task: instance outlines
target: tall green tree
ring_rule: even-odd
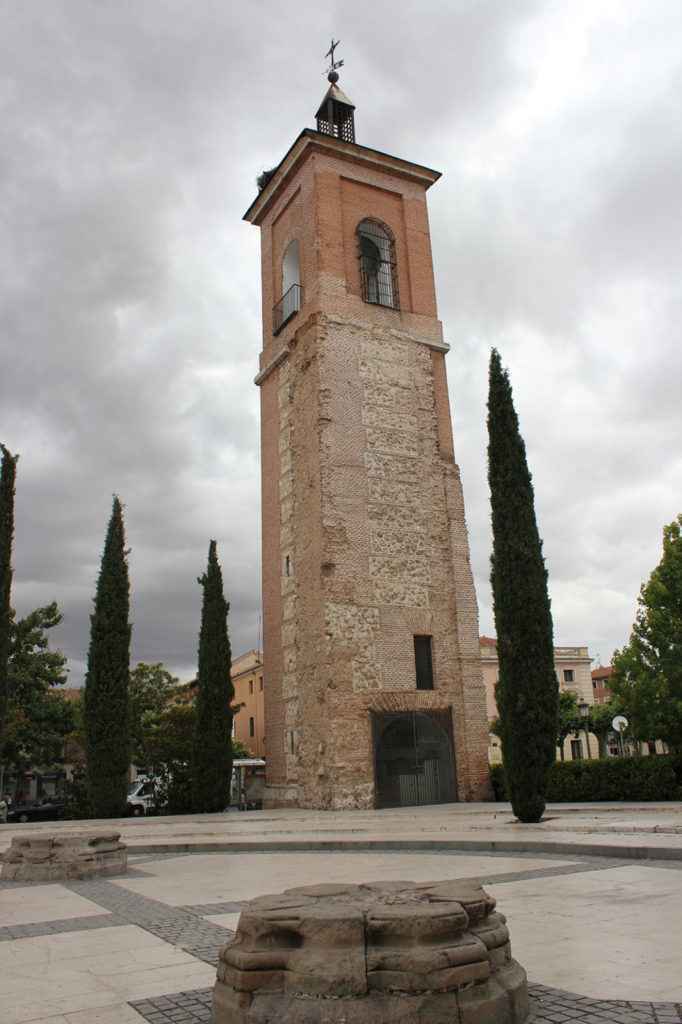
[[[47,631],[59,625],[62,618],[56,603],[38,608],[22,619],[15,620],[13,613],[10,622],[10,644],[8,664],[8,695],[6,727],[0,751],[0,759],[7,769],[22,771],[32,767],[52,767],[64,762],[64,742],[74,727],[74,706],[58,691],[67,679],[66,659],[60,650],[50,650]]]
[[[503,369],[498,351],[493,350],[490,358],[488,412],[488,476],[491,495],[493,546],[491,573],[499,664],[499,679],[496,690],[503,760],[514,814],[523,822],[539,821],[544,810],[547,771],[555,759],[558,728],[558,685],[553,662],[553,630],[546,571],[535,515],[533,486],[513,401],[509,374]]]
[[[84,698],[86,755],[88,788],[93,814],[97,817],[116,817],[125,814],[130,750],[128,693],[131,628],[129,621],[129,581],[122,506],[118,497],[114,497],[111,517],[109,522],[91,619],[91,628]]]
[[[614,695],[620,699],[629,722],[629,734],[641,741],[663,739],[674,751],[682,751],[682,514],[663,528],[663,551],[661,560],[640,590],[637,613],[628,644],[614,654],[612,661],[614,672],[609,682]]]
[[[212,540],[209,546],[207,571],[198,581],[203,589],[203,598],[199,647],[196,707],[196,722],[192,766],[194,811],[215,812],[223,810],[228,803],[232,764],[231,736],[232,720],[231,705],[234,695],[230,674],[231,654],[227,626],[229,606],[224,597],[222,575],[217,556],[216,542]]]
[[[14,505],[17,456],[13,456],[5,446],[0,443],[0,450],[2,457],[0,468],[0,747],[2,747],[6,729],[8,696],[8,665],[10,649],[11,615],[12,549],[14,530]],[[0,762],[0,785],[2,782],[2,766]]]

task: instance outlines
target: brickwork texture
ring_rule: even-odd
[[[480,800],[489,796],[487,713],[478,642],[478,616],[459,473],[454,456],[441,326],[437,318],[426,196],[436,174],[365,149],[309,134],[285,174],[276,175],[254,220],[261,226],[264,342],[260,372],[262,428],[264,663],[266,682],[267,804],[322,808],[371,807],[375,801],[372,713],[437,709],[452,714],[457,799]],[[356,228],[367,216],[388,226],[395,243],[401,310],[371,305],[362,300]],[[277,336],[272,335],[272,306],[281,296],[283,254],[293,238],[299,242],[303,307]],[[416,690],[414,635],[432,636],[434,690]]]

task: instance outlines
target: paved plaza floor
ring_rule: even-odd
[[[682,805],[550,808],[540,826],[518,826],[504,805],[451,805],[386,812],[266,812],[121,821],[121,828],[131,853],[127,875],[107,880],[41,884],[0,882],[0,1024],[112,1024],[148,1021],[152,1024],[185,1024],[210,1020],[210,1000],[218,949],[234,932],[242,903],[255,896],[322,881],[430,880],[461,878],[481,880],[508,918],[514,955],[529,972],[537,1024],[579,1021],[591,1024],[682,1022]],[[17,832],[83,830],[84,822],[0,827],[0,851]]]

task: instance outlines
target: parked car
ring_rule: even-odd
[[[41,820],[55,820],[64,817],[64,801],[54,800],[48,800],[41,803],[11,804],[7,811],[7,823],[22,823]]]
[[[138,777],[138,779],[129,785],[128,790],[127,802],[128,812],[134,816],[142,816],[150,813],[154,809],[155,799],[155,783],[153,779],[146,777]]]

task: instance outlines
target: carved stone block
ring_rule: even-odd
[[[284,1020],[291,1024],[474,1024],[521,1024],[528,1016],[526,973],[512,958],[505,917],[495,911],[495,900],[479,886],[454,880],[434,883],[391,882],[356,885],[321,885],[291,889],[280,895],[260,897],[250,902],[241,915],[235,938],[221,950],[214,996],[215,1024],[270,1024]]]
[[[2,856],[2,880],[29,881],[55,881],[69,879],[81,879],[125,873],[127,866],[127,847],[119,841],[120,833],[85,832],[47,835],[43,834],[14,836],[9,849]]]

